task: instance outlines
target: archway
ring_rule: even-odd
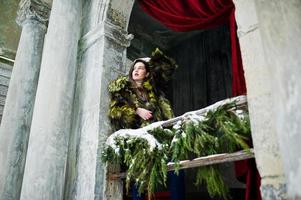
[[[140,8],[136,2],[132,11],[128,32],[133,33],[135,36],[128,50],[128,58],[132,60],[138,57],[142,57],[149,56],[152,50],[157,47],[164,51],[167,55],[172,57],[178,62],[179,66],[175,73],[174,80],[170,85],[171,91],[169,91],[169,99],[173,101],[174,109],[176,117],[186,112],[199,109],[215,103],[216,101],[225,99],[231,96],[231,56],[229,30],[228,26],[223,26],[215,29],[207,30],[200,30],[189,32],[174,32],[157,22],[147,15]],[[187,199],[200,198],[209,198],[204,189],[194,187],[192,183],[195,175],[191,169],[186,171]],[[240,184],[234,177],[233,163],[223,166],[223,170],[227,175],[228,185],[233,188],[233,193],[237,199],[239,195],[243,196],[243,184]]]
[[[118,6],[114,5],[116,9],[117,7],[117,12],[115,12],[114,8],[112,13],[105,15],[108,17],[109,21],[111,20],[116,23],[116,19],[112,19],[117,16],[117,18],[118,20],[118,15],[124,11],[123,9],[119,10],[118,11]],[[264,158],[268,157],[270,161],[271,158],[272,159],[275,163],[279,163],[279,160],[267,155],[267,153],[265,150],[263,151],[265,155]],[[260,143],[261,139],[258,138],[253,141],[259,145],[260,145]],[[251,114],[251,123],[252,121],[252,120],[257,121],[259,121],[255,119],[257,115],[256,116]],[[127,20],[126,22],[121,24],[127,24],[124,26],[122,26],[122,30],[126,30],[127,29],[123,29],[127,26],[128,22]],[[246,77],[250,76],[254,72],[247,72],[246,70]],[[260,127],[257,127],[257,125],[253,123],[251,128],[256,127],[258,128],[256,130],[260,129]],[[244,7],[241,11],[237,11],[242,13],[248,10],[245,8]],[[262,165],[261,173],[262,174],[266,174],[267,172],[262,171],[262,170],[264,167]],[[251,96],[256,93],[249,92]],[[270,143],[271,146],[273,146],[276,144],[274,143]],[[255,82],[256,78],[250,78]],[[253,104],[254,105],[259,102],[254,101]],[[256,113],[253,106],[253,113]],[[111,12],[113,10],[107,9],[107,11],[110,10],[109,12]],[[111,55],[107,54],[105,55],[110,56],[112,56],[112,53]],[[261,159],[260,163],[264,163]],[[239,3],[235,2],[237,6]],[[243,55],[244,58],[247,55]],[[260,134],[256,133],[257,136]],[[118,23],[117,24],[121,21],[119,21],[117,20]],[[250,83],[251,83],[250,81],[246,83]],[[256,144],[255,146],[255,151],[256,149]],[[277,174],[278,174],[278,172],[274,172]],[[125,63],[125,58],[124,61],[123,63]],[[129,18],[126,19],[129,20]],[[249,86],[250,88],[251,84]],[[120,55],[122,54],[117,54]],[[131,3],[133,3],[132,1]],[[129,6],[128,4],[127,6]],[[249,73],[249,75],[247,74]],[[260,152],[262,152],[261,150]],[[268,174],[270,174],[269,172]]]

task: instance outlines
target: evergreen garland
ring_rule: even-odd
[[[222,176],[220,171],[219,166],[215,165],[210,165],[212,166],[205,166],[198,169],[196,179],[196,185],[199,186],[203,183],[205,183],[207,186],[207,190],[210,197],[219,196],[225,198],[223,199],[228,199],[230,198],[229,193],[229,189],[225,183]]]
[[[118,163],[127,167],[126,188],[128,189],[131,183],[137,184],[140,193],[147,190],[150,197],[158,184],[166,185],[167,173],[167,161],[175,162],[175,171],[178,172],[181,160],[191,159],[197,157],[221,153],[230,153],[242,149],[249,149],[247,142],[250,137],[250,125],[247,111],[234,108],[236,103],[228,103],[208,112],[205,116],[191,116],[184,120],[179,122],[172,127],[164,128],[156,128],[147,132],[161,145],[151,149],[149,143],[144,138],[136,137],[126,137],[118,136],[114,138],[114,145],[108,144],[103,152],[103,161],[108,161],[114,163]],[[229,199],[229,190],[224,182],[217,165],[198,167],[196,179],[196,184],[199,185],[205,183],[210,196],[219,196],[225,199]]]

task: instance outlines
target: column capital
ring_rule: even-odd
[[[109,22],[105,22],[104,25],[104,34],[107,38],[111,39],[120,45],[125,47],[129,47],[130,45],[131,40],[135,37],[134,36],[133,34],[128,34],[127,31],[126,31],[120,27],[113,24]]]
[[[105,21],[104,21],[99,24],[92,30],[83,36],[80,40],[80,52],[82,53],[95,43],[98,40],[104,37],[123,47],[129,47],[131,41],[134,37],[134,35],[133,34],[129,34],[119,26],[117,26],[109,22]]]
[[[48,25],[48,23],[50,12],[51,9],[49,5],[42,0],[21,0],[20,4],[19,5],[18,15],[16,20],[19,25],[22,26],[23,22],[28,19],[32,19],[37,21],[46,26]]]

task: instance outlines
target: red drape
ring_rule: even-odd
[[[205,29],[214,28],[226,23],[230,24],[229,25],[231,39],[232,71],[232,95],[235,96],[246,94],[246,88],[239,45],[236,32],[236,25],[234,12],[235,8],[232,0],[139,0],[139,3],[143,10],[150,15],[172,30],[179,32],[183,32],[201,29]]]
[[[172,30],[179,32],[183,32],[204,29],[214,28],[227,23],[229,26],[231,40],[232,70],[232,96],[236,96],[246,94],[246,89],[240,49],[236,31],[235,8],[232,0],[138,0],[139,4],[145,12]],[[260,181],[260,177],[257,171],[254,159],[241,161],[236,163],[236,172],[238,177],[246,183],[246,191],[245,200],[261,200],[260,189],[259,191]]]

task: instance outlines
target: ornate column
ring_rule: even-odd
[[[50,9],[49,9],[48,5],[40,1],[22,0],[20,4],[17,21],[22,28],[21,38],[20,39],[15,62],[9,86],[0,132],[0,161],[1,165],[0,170],[0,199],[7,200],[19,199],[22,182],[27,149],[30,130],[38,80],[39,76],[41,60],[45,34],[47,27],[48,17]]]
[[[234,1],[236,8],[236,17],[238,28],[238,34],[241,48],[243,63],[247,86],[248,105],[249,109],[252,133],[256,162],[261,178],[261,192],[263,200],[278,200],[287,198],[282,159],[280,153],[276,125],[276,121],[272,93],[272,77],[273,69],[270,68],[267,62],[264,54],[263,39],[261,33],[262,25],[258,18],[255,0],[246,1],[242,0],[236,0]]]
[[[72,108],[73,104],[75,80],[77,68],[77,53],[82,12],[82,0],[54,0],[52,4],[52,8],[46,37],[44,47],[40,73],[31,129],[21,194],[20,200],[58,200],[63,199],[68,145],[70,133]]]
[[[84,8],[83,35],[80,41],[80,48],[79,55],[80,59],[76,85],[76,90],[73,115],[73,120],[72,135],[69,146],[69,154],[67,170],[68,176],[68,180],[66,187],[65,199],[77,199],[94,200],[107,199],[118,200],[122,199],[123,190],[121,180],[112,181],[107,179],[106,174],[106,166],[101,161],[101,153],[105,139],[110,132],[110,124],[107,115],[109,100],[109,95],[107,89],[108,83],[119,75],[126,73],[125,62],[126,64],[126,49],[130,44],[132,36],[128,34],[126,30],[131,8],[133,4],[133,0],[122,1],[118,0],[113,1],[109,0],[102,1],[94,0],[89,3],[85,2]]]

